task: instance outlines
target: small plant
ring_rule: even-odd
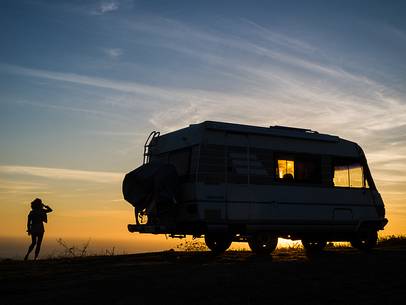
[[[396,235],[389,235],[391,236],[380,237],[378,241],[378,246],[406,246],[406,236],[404,235],[394,236]]]
[[[80,247],[78,247],[74,245],[71,246],[66,243],[62,238],[60,238],[56,240],[59,245],[63,248],[63,252],[61,256],[66,257],[84,257],[88,255],[87,251],[89,247],[90,243],[90,239]],[[114,247],[113,250],[114,252]]]
[[[199,240],[193,239],[195,240],[187,240],[177,245],[176,248],[181,251],[191,252],[196,251],[207,251],[208,249],[205,243]]]
[[[105,255],[108,256],[114,256],[115,254],[115,248],[114,246],[110,249],[105,249]]]

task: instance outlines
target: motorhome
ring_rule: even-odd
[[[348,241],[358,249],[370,249],[376,245],[378,230],[383,230],[386,223],[384,203],[373,180],[364,152],[358,144],[332,135],[323,134],[307,129],[278,126],[262,127],[210,121],[206,121],[162,135],[158,132],[152,132],[145,143],[143,165],[127,174],[123,182],[123,197],[135,207],[135,223],[127,225],[130,232],[166,234],[172,237],[183,237],[189,235],[205,238],[206,245],[214,252],[220,253],[228,249],[233,241],[247,242],[252,251],[259,254],[269,254],[276,248],[279,237],[300,241],[308,251],[321,251],[329,241]]]

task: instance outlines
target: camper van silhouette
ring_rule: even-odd
[[[205,238],[206,245],[214,252],[221,253],[228,249],[233,241],[248,242],[252,251],[258,254],[269,254],[276,248],[278,237],[301,240],[307,251],[321,251],[328,241],[350,241],[354,247],[364,250],[370,249],[377,244],[377,230],[382,230],[386,224],[384,204],[372,178],[363,150],[356,143],[333,136],[306,129],[277,126],[261,127],[209,121],[205,121],[164,135],[153,131],[144,146],[144,164],[126,175],[123,182],[123,194],[125,199],[134,206],[136,222],[127,226],[130,232],[166,234],[172,237],[184,237],[188,235]]]

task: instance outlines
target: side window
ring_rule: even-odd
[[[276,168],[276,179],[282,182],[287,182],[291,181],[297,183],[304,183],[321,184],[321,157],[314,155],[288,155],[280,154],[276,156],[276,160],[275,164]]]
[[[174,165],[176,167],[178,174],[180,177],[185,176],[189,174],[190,162],[190,150],[188,147],[187,149],[183,149],[175,151],[170,152],[169,157],[169,163]]]
[[[227,177],[228,183],[247,184],[248,182],[248,175],[249,171],[248,162],[248,149],[245,147],[240,147],[228,146],[227,171]]]
[[[250,184],[270,184],[275,180],[273,179],[274,165],[273,153],[271,150],[251,147],[249,152]]]
[[[342,187],[361,188],[365,188],[363,187],[370,188],[364,176],[363,170],[363,166],[359,162],[351,160],[347,160],[343,159],[344,160],[335,160],[333,169],[334,173],[333,178],[333,183],[335,187]]]
[[[349,177],[348,166],[339,165],[335,165],[337,166],[334,166],[333,185],[336,187],[349,187]]]
[[[182,181],[195,181],[196,177],[196,171],[198,166],[199,150],[199,145],[194,146],[190,147],[169,152],[170,153],[160,153],[162,154],[151,155],[151,162],[154,163],[173,164],[177,170],[178,174],[182,179]]]
[[[295,178],[296,181],[306,183],[321,183],[321,157],[312,156],[310,157],[300,157],[296,160],[295,165],[296,166],[295,173],[296,173]]]
[[[196,146],[192,146],[191,150],[190,163],[190,175],[189,180],[195,182],[196,180],[196,173],[198,168],[199,160],[199,152],[200,150],[198,145],[194,145]]]
[[[278,159],[277,162],[277,169],[276,167],[277,173],[277,178],[280,179],[288,181],[293,181],[295,176],[295,164],[294,160],[282,159]]]
[[[168,163],[168,159],[169,155],[168,153],[160,153],[162,154],[152,155],[151,156],[150,162],[155,163],[162,163],[166,164]]]
[[[349,165],[349,171],[350,183],[350,187],[359,188],[360,188],[364,187],[363,178],[363,167],[358,163],[353,164]]]
[[[210,144],[206,144],[201,146],[198,173],[198,181],[201,182],[216,184],[223,183],[225,182],[225,173],[226,165],[225,150],[225,146],[221,145]]]

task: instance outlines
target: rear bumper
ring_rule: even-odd
[[[358,226],[357,231],[368,230],[383,230],[387,223],[388,223],[388,219],[386,218],[380,218],[382,219],[366,220],[360,221],[359,225]]]
[[[229,231],[237,233],[251,233],[261,231],[272,231],[291,234],[296,233],[317,232],[321,233],[334,232],[342,233],[368,230],[383,230],[389,219],[383,218],[381,219],[365,219],[359,222],[353,221],[336,223],[338,222],[328,223],[309,223],[305,224],[301,223],[295,224],[296,223],[250,224],[244,225],[244,229],[240,231],[234,229],[232,224],[195,224],[175,226],[153,225],[146,225],[128,224],[127,228],[130,233],[140,232],[138,233],[163,234],[186,234],[197,235],[204,234],[208,232],[227,232]]]
[[[127,227],[129,232],[132,233],[138,232],[141,233],[161,234],[163,234],[167,233],[167,229],[165,226],[153,225],[142,225],[132,224],[128,224]]]

